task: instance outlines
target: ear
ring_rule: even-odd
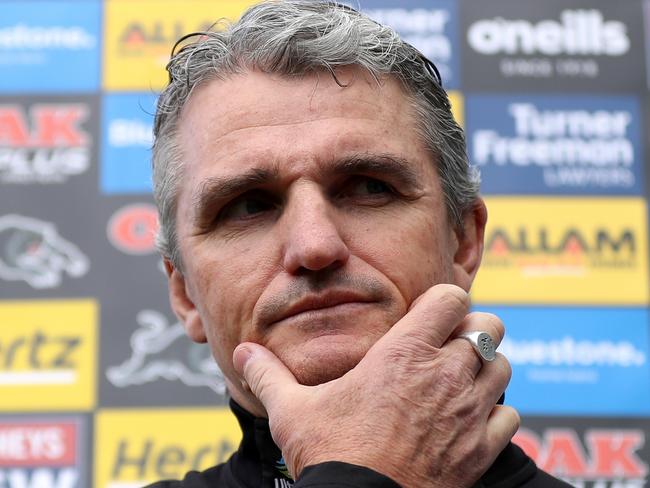
[[[485,226],[487,221],[487,210],[484,202],[481,198],[477,198],[474,203],[471,209],[466,212],[463,218],[463,232],[461,233],[459,229],[455,229],[456,237],[458,244],[454,257],[453,271],[454,283],[467,291],[470,289],[476,274],[479,268],[483,251]]]
[[[186,281],[182,273],[166,258],[164,258],[164,265],[168,280],[168,288],[170,303],[174,312],[184,327],[187,334],[192,341],[199,343],[206,343],[207,339],[200,315],[188,292]]]

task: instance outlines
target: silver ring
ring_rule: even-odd
[[[496,346],[494,341],[488,333],[483,331],[475,331],[461,334],[459,337],[463,338],[469,341],[473,348],[482,360],[490,362],[494,360],[496,356]]]

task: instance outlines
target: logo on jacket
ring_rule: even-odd
[[[285,461],[283,456],[275,463],[275,465],[276,469],[284,476],[287,478],[292,479]]]
[[[80,277],[86,274],[90,267],[88,258],[72,243],[62,238],[52,223],[18,215],[5,215],[0,218],[0,278],[10,281],[24,281],[36,289],[52,288],[60,285],[64,274],[74,278]]]

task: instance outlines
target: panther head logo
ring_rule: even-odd
[[[134,331],[130,339],[131,357],[118,365],[109,366],[106,371],[106,377],[113,385],[119,388],[153,382],[163,379],[169,381],[179,381],[188,386],[209,388],[219,395],[226,395],[225,378],[212,357],[210,350],[206,345],[192,343],[185,334],[183,326],[179,322],[172,323],[162,314],[154,310],[143,310],[135,317],[140,327]]]
[[[87,273],[90,266],[88,258],[72,243],[62,238],[52,223],[18,215],[5,215],[0,218],[0,278],[9,281],[24,281],[36,289],[52,288],[60,285],[64,274],[76,278],[80,277]]]

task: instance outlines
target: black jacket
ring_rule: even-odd
[[[290,488],[332,488],[339,487],[372,488],[395,488],[400,486],[390,479],[368,468],[339,462],[328,462],[311,466],[304,469],[300,478],[294,483],[288,476],[281,452],[273,442],[269,429],[267,419],[256,418],[231,400],[231,407],[242,428],[243,438],[240,447],[227,462],[200,472],[193,471],[188,473],[182,481],[161,481],[148,486],[147,488]],[[539,470],[535,464],[519,447],[510,443],[502,452],[491,467],[474,487],[511,488],[517,487],[534,488],[563,488],[571,486]]]

